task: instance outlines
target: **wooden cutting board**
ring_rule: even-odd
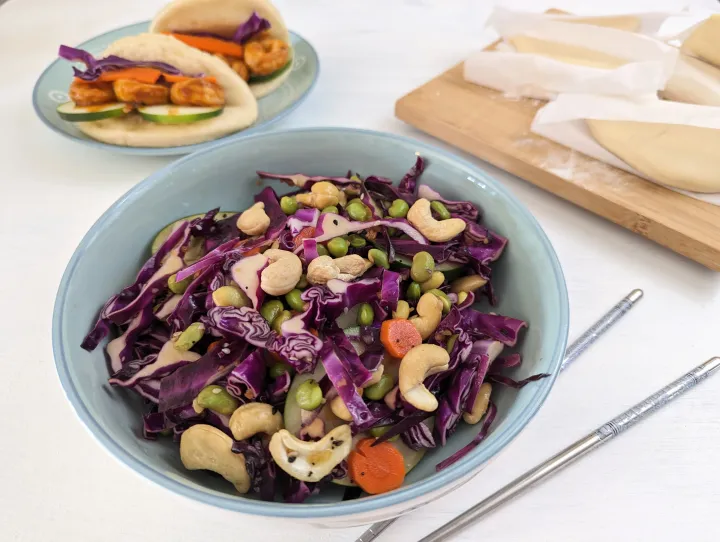
[[[461,63],[396,101],[395,113],[398,118],[419,129],[563,198],[716,271],[720,271],[720,207],[682,195],[586,156],[529,132],[536,111],[546,103],[539,100],[506,98],[499,92],[467,82],[463,79],[463,67]]]

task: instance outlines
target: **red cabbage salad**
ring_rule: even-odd
[[[486,437],[497,412],[491,396],[496,386],[520,387],[548,375],[538,374],[519,382],[501,374],[502,369],[520,366],[521,355],[504,351],[515,346],[527,322],[474,308],[483,297],[493,306],[492,265],[502,254],[508,240],[481,225],[481,211],[471,202],[449,200],[419,181],[426,162],[421,157],[396,186],[387,178],[349,173],[341,178],[258,172],[260,179],[287,182],[293,191],[281,197],[269,186],[254,196],[255,203],[243,212],[214,210],[177,220],[160,231],[152,242],[151,254],[132,283],[107,301],[81,347],[92,352],[108,334],[115,337],[106,346],[111,386],[132,390],[145,400],[142,436],[147,439],[171,438],[178,443],[181,461],[188,470],[213,470],[235,486],[239,493],[253,493],[264,499],[299,503],[329,483],[354,487],[355,494],[378,494],[397,489],[428,449],[444,445],[460,424],[477,425],[477,437],[435,468],[439,471],[463,457]]]

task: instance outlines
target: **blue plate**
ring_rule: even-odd
[[[67,91],[72,80],[71,63],[61,59],[54,61],[40,76],[33,90],[33,104],[38,117],[52,130],[66,137],[93,147],[128,154],[164,156],[187,154],[206,148],[220,141],[236,140],[249,134],[261,131],[290,113],[302,103],[314,86],[319,75],[319,60],[316,52],[309,42],[294,32],[290,32],[290,38],[294,53],[294,61],[290,75],[278,89],[258,101],[259,111],[257,121],[245,130],[214,140],[197,144],[166,148],[132,147],[108,144],[91,138],[80,131],[71,123],[61,119],[55,111],[59,104],[69,101]],[[84,49],[97,57],[111,44],[121,38],[147,32],[149,25],[149,20],[107,32],[80,44],[78,48]]]

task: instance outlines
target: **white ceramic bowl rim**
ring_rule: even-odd
[[[371,512],[403,503],[449,486],[487,462],[511,441],[533,417],[545,400],[557,376],[566,345],[569,314],[567,292],[562,269],[550,242],[542,229],[530,212],[504,187],[472,164],[439,148],[402,136],[359,129],[335,127],[289,129],[281,133],[314,134],[325,132],[329,137],[344,132],[356,133],[411,143],[422,154],[423,150],[441,155],[506,197],[513,211],[537,227],[542,245],[554,268],[557,292],[560,296],[559,333],[555,339],[550,367],[551,376],[535,383],[533,396],[520,416],[509,421],[503,433],[491,433],[485,441],[457,463],[427,478],[389,493],[353,500],[324,504],[293,504],[259,501],[226,495],[209,489],[200,491],[141,462],[119,446],[90,413],[86,406],[81,400],[68,371],[67,357],[61,340],[62,316],[68,284],[85,249],[93,239],[125,206],[142,197],[148,188],[160,182],[175,169],[203,154],[224,146],[242,144],[250,139],[274,138],[278,132],[258,134],[242,140],[228,141],[180,159],[159,170],[132,188],[115,202],[94,224],[80,243],[69,263],[60,283],[53,315],[53,348],[58,376],[68,399],[93,436],[114,456],[124,464],[153,482],[186,497],[221,508],[254,515],[293,518],[311,518],[334,517]]]

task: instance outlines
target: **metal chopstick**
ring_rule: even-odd
[[[572,463],[576,460],[610,440],[686,392],[720,369],[720,357],[714,357],[694,369],[608,422],[562,451],[519,477],[498,491],[418,542],[438,542],[447,540],[453,535],[528,489],[535,484]]]
[[[560,369],[562,371],[584,352],[601,336],[623,317],[644,295],[642,289],[634,289],[616,304],[567,348]],[[394,518],[372,524],[355,542],[371,542],[399,518]]]

